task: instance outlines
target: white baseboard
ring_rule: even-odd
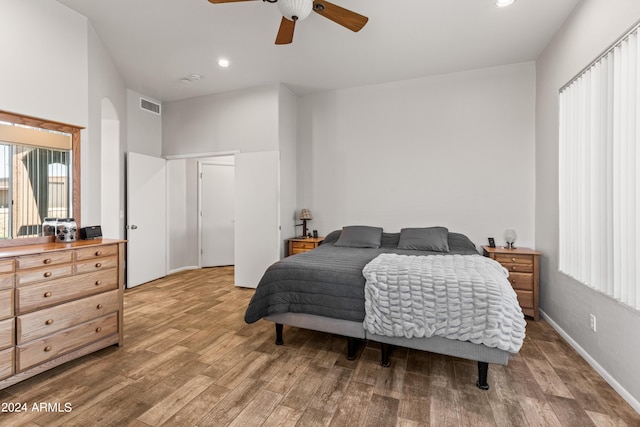
[[[607,382],[610,385],[620,394],[622,398],[630,404],[636,412],[640,413],[640,402],[637,400],[619,383],[600,365],[574,340],[547,315],[544,311],[540,310],[540,314],[550,325],[555,330],[592,366]]]
[[[176,269],[170,270],[168,274],[172,274],[183,271],[190,270],[200,269],[200,267],[198,266],[185,266]]]

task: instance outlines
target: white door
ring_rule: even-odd
[[[279,259],[280,250],[279,185],[279,151],[263,152],[243,153],[235,154],[235,286],[255,288],[266,269]]]
[[[235,166],[228,164],[214,164],[202,163],[200,179],[201,185],[201,266],[205,267],[234,265],[234,210]]]
[[[127,287],[130,288],[165,276],[167,271],[166,266],[167,231],[166,210],[166,163],[165,159],[134,153],[128,153],[127,160],[127,270]]]

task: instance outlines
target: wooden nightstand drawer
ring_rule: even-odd
[[[119,310],[118,297],[118,291],[116,290],[78,300],[17,317],[17,343],[21,344],[47,335],[72,326]]]
[[[118,329],[118,324],[117,313],[112,314],[62,331],[55,334],[17,347],[17,370],[20,371],[39,364],[48,360],[69,352],[90,343],[117,333]]]
[[[118,283],[118,270],[114,268],[112,269],[74,276],[50,281],[27,285],[16,289],[16,310],[17,314],[23,314],[33,310],[40,309],[64,302],[103,292],[109,290],[117,289]]]
[[[533,273],[524,273],[510,272],[508,279],[514,289],[517,289],[533,291],[534,287],[533,280]]]
[[[12,347],[7,349],[0,351],[0,379],[2,379],[11,376],[14,372],[14,348]]]
[[[533,291],[515,290],[520,305],[523,310],[528,309],[532,309],[534,306],[534,296]]]
[[[296,238],[288,239],[288,256],[302,253],[310,251],[316,248],[321,244],[325,237],[318,237],[316,238]]]
[[[311,242],[297,241],[293,241],[292,243],[292,247],[294,250],[297,249],[304,249],[308,250],[316,248],[316,244]]]

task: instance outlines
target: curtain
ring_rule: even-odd
[[[637,147],[640,140],[640,46],[637,26],[560,91],[559,140],[559,270],[587,285],[636,309],[640,309],[640,288],[638,270],[640,263],[640,175],[637,171],[640,164],[640,151]]]

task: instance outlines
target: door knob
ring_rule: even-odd
[[[128,229],[130,229],[134,230],[138,228],[137,225],[130,225],[132,226],[127,226]]]

